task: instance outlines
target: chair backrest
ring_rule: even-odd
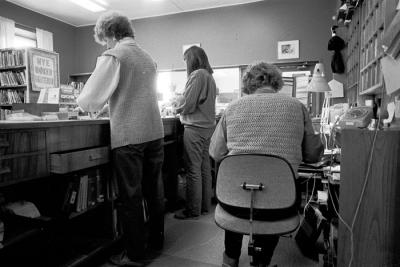
[[[256,191],[255,195],[253,208],[256,210],[285,211],[296,208],[297,201],[297,197],[295,179],[295,174],[290,164],[284,159],[278,156],[258,154],[241,154],[237,155],[231,155],[226,157],[221,161],[218,172],[216,191],[216,195],[219,202],[224,208],[229,207],[241,209],[250,209],[251,195],[249,191],[242,188],[241,184],[245,182],[248,184],[258,184],[262,183],[265,188],[261,191]]]

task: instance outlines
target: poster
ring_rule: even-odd
[[[41,89],[39,97],[37,103],[46,103],[55,104],[59,104],[60,94],[60,89],[58,88],[43,88],[45,89]]]
[[[29,74],[31,86],[31,91],[41,91],[41,89],[59,87],[59,57],[58,53],[53,52],[34,48],[28,49],[29,67]]]

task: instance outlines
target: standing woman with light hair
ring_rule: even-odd
[[[112,262],[117,265],[134,265],[144,257],[146,246],[158,249],[162,249],[164,237],[164,197],[162,179],[162,167],[164,155],[163,146],[163,127],[158,105],[156,91],[156,64],[150,55],[136,43],[133,28],[128,18],[116,12],[110,12],[103,15],[98,19],[94,29],[95,40],[101,44],[106,45],[107,49],[98,59],[96,67],[86,84],[77,101],[82,109],[88,111],[98,111],[109,101],[112,159],[113,174],[118,184],[119,194],[117,205],[119,220],[122,226],[125,249],[123,253],[111,258]],[[144,223],[144,198],[147,202],[149,215],[149,239],[146,241],[146,229]]]
[[[188,219],[197,217],[202,213],[207,213],[211,209],[212,180],[210,162],[208,151],[211,137],[215,126],[215,111],[216,85],[212,75],[213,71],[209,63],[208,58],[204,50],[197,46],[193,46],[185,51],[184,56],[188,78],[182,100],[176,110],[180,115],[180,119],[184,127],[184,165],[186,172],[187,189],[186,196],[186,208],[175,213],[175,218],[180,219]]]

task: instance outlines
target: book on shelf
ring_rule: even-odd
[[[87,206],[86,207],[87,201],[88,200],[84,197],[87,195],[87,186],[88,176],[86,175],[84,175],[80,177],[80,181],[79,188],[78,197],[76,207],[76,212],[80,212],[86,210]]]
[[[62,208],[62,212],[68,216],[74,213],[78,213],[83,212],[88,209],[95,206],[99,203],[104,202],[104,185],[103,187],[104,177],[100,176],[100,175],[98,170],[89,170],[84,174],[78,175],[74,175],[74,178],[69,182],[65,191],[65,195]]]
[[[74,176],[69,183],[67,187],[65,196],[62,208],[63,213],[68,215],[74,211],[75,211],[76,204],[78,196],[79,189],[79,185],[80,177],[78,176]]]
[[[0,109],[0,120],[6,120],[8,116],[9,115],[13,112],[12,111],[8,109]]]
[[[87,203],[88,208],[95,206],[97,203],[97,191],[96,187],[97,181],[97,177],[95,176],[89,176],[88,180],[87,197]]]
[[[77,82],[73,81],[69,83],[69,87],[70,86],[74,89],[74,93],[75,97],[78,97],[82,90],[85,84],[84,82]]]
[[[2,71],[4,72],[0,72],[0,86],[10,86],[25,85],[26,83],[26,79],[25,72],[23,71]]]
[[[76,100],[77,96],[74,87],[70,85],[67,85],[61,84],[60,87],[59,101],[60,107],[65,107],[69,109],[72,109],[76,107],[77,105]]]
[[[22,103],[23,101],[23,97],[21,100],[21,97],[18,91],[17,90],[13,90],[10,89],[6,90],[0,90],[0,103],[1,105],[5,105],[17,103]]]
[[[104,180],[100,175],[100,171],[98,168],[96,171],[96,199],[98,203],[104,202],[105,198],[104,193],[104,185],[103,187]]]
[[[25,51],[23,50],[15,50],[9,49],[11,50],[6,50],[0,51],[0,68],[4,68],[11,67],[20,66],[24,65],[24,57]]]

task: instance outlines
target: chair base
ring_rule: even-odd
[[[297,213],[292,216],[287,218],[276,221],[253,221],[252,226],[254,235],[282,235],[290,233],[294,231],[298,228],[300,221],[300,217]],[[248,219],[244,219],[236,217],[232,215],[227,212],[218,204],[215,211],[215,219],[216,223],[220,228],[234,232],[249,235],[250,231],[250,223]]]

